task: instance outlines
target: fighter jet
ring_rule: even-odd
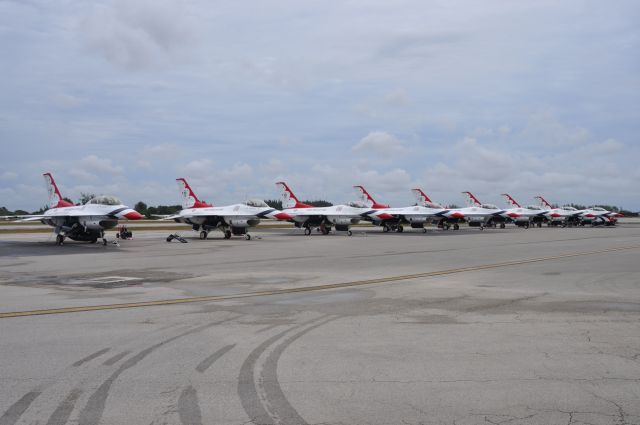
[[[538,225],[538,227],[541,227],[542,222],[546,220],[545,216],[547,211],[539,206],[532,205],[523,207],[511,196],[506,193],[501,194],[506,200],[510,207],[506,213],[513,212],[520,215],[511,219],[516,226],[521,227],[528,228],[530,224]]]
[[[310,235],[312,232],[312,228],[316,228],[323,234],[328,235],[334,225],[336,231],[345,231],[350,236],[352,235],[351,226],[360,222],[362,219],[367,217],[365,214],[369,209],[357,204],[347,205],[338,205],[327,207],[316,207],[300,202],[286,183],[282,181],[275,184],[281,191],[281,195],[283,211],[294,217],[291,220],[297,228],[304,228],[305,235]]]
[[[376,202],[363,186],[354,186],[361,198],[361,201],[368,207],[372,209],[366,213],[368,219],[370,219],[374,225],[382,226],[384,232],[394,231],[400,233],[404,231],[404,225],[409,225],[415,229],[422,229],[423,233],[427,232],[425,225],[436,219],[440,219],[446,216],[448,210],[438,205],[431,203],[406,207],[400,207],[392,208],[388,205],[381,204]],[[419,189],[413,189],[413,191],[417,190],[421,192]]]
[[[104,232],[117,226],[119,219],[136,220],[143,218],[141,214],[127,206],[122,204],[118,199],[112,196],[96,196],[83,205],[76,205],[63,199],[51,173],[44,173],[44,177],[49,197],[48,208],[42,215],[29,215],[16,217],[18,222],[38,221],[53,227],[56,235],[56,245],[62,245],[67,238],[77,241],[96,243],[100,237],[104,245],[108,245]]]
[[[468,197],[469,207],[454,210],[462,214],[463,214],[470,227],[477,227],[481,230],[488,226],[496,227],[498,223],[501,228],[505,228],[505,223],[509,220],[515,219],[521,215],[516,212],[498,208],[498,207],[492,204],[482,204],[470,191],[461,192]]]
[[[182,199],[182,209],[178,214],[166,217],[165,219],[191,225],[194,231],[200,231],[200,239],[207,239],[209,232],[216,229],[222,231],[225,239],[230,239],[232,235],[244,235],[247,240],[251,239],[248,228],[257,226],[261,219],[289,220],[293,216],[270,207],[263,200],[250,200],[244,203],[226,206],[216,207],[199,199],[184,178],[176,179]]]

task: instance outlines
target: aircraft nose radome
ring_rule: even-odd
[[[279,220],[286,220],[293,219],[293,216],[287,213],[283,212],[279,212],[274,215],[275,218]]]
[[[559,213],[552,213],[551,216],[557,218],[557,217],[561,217],[562,215]]]
[[[463,218],[464,216],[464,214],[460,212],[455,212],[450,214],[450,217],[455,218]]]
[[[134,210],[131,210],[125,214],[124,215],[125,218],[129,220],[138,220],[143,218],[145,217],[138,212]]]
[[[520,215],[520,214],[513,212],[509,213],[508,212],[508,216],[513,218],[521,216]]]
[[[393,217],[394,216],[388,213],[382,213],[377,215],[378,218],[384,220],[392,219]]]
[[[590,218],[594,217],[594,214],[589,213],[584,216],[586,217],[590,217]]]

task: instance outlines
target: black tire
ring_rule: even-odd
[[[103,238],[103,246],[106,246],[107,244],[107,239],[105,238]]]
[[[397,229],[395,230],[399,233],[402,233],[404,229],[402,225],[398,225]]]
[[[251,236],[248,232],[245,236],[246,240],[251,240]]]
[[[351,230],[348,230],[347,233],[348,236],[352,236],[352,234],[353,234]]]
[[[482,226],[479,226],[479,230],[482,231],[484,230],[484,226],[480,225]]]
[[[447,222],[446,224],[443,224],[442,228],[444,229],[442,230],[448,231],[450,228],[450,226]]]
[[[201,231],[200,234],[200,239],[202,240],[207,239],[208,233],[205,231]]]
[[[174,238],[174,236],[173,235],[169,235],[166,239],[167,242],[171,242]]]
[[[308,226],[306,229],[305,227],[304,233],[305,235],[310,236],[311,234],[311,230]]]
[[[388,225],[384,225],[383,228],[383,232],[387,233],[388,231],[389,233],[390,229]]]
[[[94,244],[97,243],[97,238],[94,238],[90,240],[90,243]]]
[[[455,230],[459,230],[459,223],[458,225],[457,223],[453,225],[453,229]]]
[[[528,222],[523,225],[523,226],[525,229],[529,229],[529,224]]]
[[[230,230],[226,230],[224,233],[224,239],[230,239],[232,235],[231,231]]]
[[[427,229],[426,228],[422,228],[422,233],[427,233]]]
[[[501,229],[504,229],[506,227],[505,223],[501,223],[500,226]]]
[[[64,241],[64,236],[62,235],[57,235],[56,238],[56,245],[62,245]]]

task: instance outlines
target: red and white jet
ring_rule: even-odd
[[[546,199],[539,195],[534,198],[540,201],[542,206],[547,211],[546,215],[549,219],[549,224],[553,226],[561,225],[561,227],[570,226],[575,226],[589,224],[594,226],[599,224],[612,225],[617,221],[617,217],[621,216],[621,214],[605,210],[604,208],[598,207],[591,207],[586,209],[580,210],[570,206],[565,206],[558,208],[553,208],[551,204],[545,200]]]
[[[257,226],[261,219],[289,220],[293,216],[270,207],[263,200],[250,200],[246,202],[227,206],[215,207],[199,199],[184,178],[176,178],[182,199],[182,209],[178,214],[164,218],[183,223],[190,224],[194,231],[200,231],[200,239],[206,239],[211,230],[218,229],[222,231],[225,239],[230,239],[232,235],[244,235],[247,240],[252,239],[247,228]]]
[[[513,197],[506,193],[501,194],[512,208],[507,209],[507,214],[511,213],[515,213],[519,215],[512,217],[512,220],[516,226],[527,228],[529,227],[530,223],[538,224],[538,228],[542,225],[542,221],[546,219],[545,215],[547,211],[538,206],[532,206],[522,207]]]
[[[468,197],[469,207],[459,209],[458,211],[464,215],[470,227],[479,227],[481,231],[486,226],[494,226],[499,223],[501,228],[505,228],[506,221],[515,219],[521,215],[520,213],[510,210],[501,209],[492,204],[482,204],[470,191],[462,192]]]
[[[383,226],[383,232],[394,231],[400,233],[404,230],[403,224],[407,224],[416,229],[422,229],[423,233],[426,233],[425,225],[437,218],[442,218],[449,211],[440,206],[429,202],[427,205],[416,205],[408,207],[400,207],[392,208],[387,205],[377,203],[363,186],[354,186],[360,195],[362,202],[372,210],[365,213],[375,226]],[[411,191],[417,190],[421,192],[418,188]]]
[[[305,228],[305,235],[310,235],[314,227],[326,235],[331,231],[333,225],[337,231],[346,231],[349,236],[352,236],[351,226],[360,222],[360,220],[366,217],[365,213],[369,210],[361,206],[343,205],[338,205],[327,207],[316,207],[300,202],[293,192],[285,182],[277,182],[276,185],[281,191],[282,208],[284,212],[294,217],[291,220],[297,228]]]
[[[48,210],[41,215],[17,216],[19,222],[39,221],[53,227],[56,234],[56,245],[62,245],[66,237],[73,240],[95,243],[101,238],[105,246],[108,242],[103,231],[117,227],[118,219],[135,220],[143,218],[141,214],[127,206],[122,204],[118,199],[112,196],[98,196],[90,200],[85,205],[76,205],[64,200],[51,173],[44,173],[44,177],[49,197]]]

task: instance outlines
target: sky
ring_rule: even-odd
[[[640,1],[453,0],[342,1],[76,0],[0,0],[0,207],[33,210],[46,204],[47,194],[41,173],[52,172],[63,195],[77,200],[82,192],[115,195],[131,206],[141,200],[150,205],[180,203],[175,177],[186,178],[200,198],[221,206],[252,198],[277,199],[276,181],[285,180],[300,199],[325,199],[338,204],[356,199],[352,185],[363,184],[378,201],[398,206],[414,204],[410,189],[419,186],[437,203],[464,205],[463,191],[471,191],[483,202],[505,205],[499,194],[506,192],[525,205],[540,193],[553,203],[610,204],[640,211]]]

